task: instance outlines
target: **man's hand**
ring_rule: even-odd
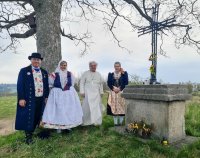
[[[26,103],[27,102],[23,99],[21,99],[20,101],[19,99],[19,104],[21,107],[25,107]]]
[[[80,94],[82,95],[80,96],[85,97],[85,94],[83,93]]]

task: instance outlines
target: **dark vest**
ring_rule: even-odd
[[[60,80],[60,76],[59,73],[55,73],[56,76],[54,82],[54,87],[62,89],[64,91],[69,90],[72,85],[71,74],[68,70],[67,73],[67,83],[64,88],[62,88]]]

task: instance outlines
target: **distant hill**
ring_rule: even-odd
[[[15,95],[16,95],[17,91],[17,85],[15,84],[0,84],[0,96]]]

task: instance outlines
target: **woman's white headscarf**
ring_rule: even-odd
[[[64,88],[67,82],[67,67],[66,70],[62,71],[60,68],[60,65],[63,61],[67,63],[65,60],[61,60],[58,64],[57,68],[55,69],[55,73],[59,73],[61,85],[63,89]]]

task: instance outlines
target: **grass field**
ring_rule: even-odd
[[[15,115],[16,107],[16,98],[15,96],[11,96],[9,97],[0,97],[0,119],[9,118],[13,117]]]
[[[35,137],[35,143],[29,146],[23,142],[24,136],[22,132],[16,132],[13,134],[6,136],[0,136],[0,158],[7,157],[15,158],[22,157],[41,158],[45,157],[52,158],[148,158],[152,157],[159,158],[163,158],[167,157],[171,158],[176,157],[181,158],[185,158],[189,157],[194,158],[200,158],[200,141],[193,144],[180,150],[177,150],[169,146],[163,146],[157,141],[150,141],[147,143],[142,143],[136,138],[132,136],[123,136],[108,129],[113,126],[113,122],[111,117],[105,115],[103,121],[103,125],[100,127],[81,127],[75,128],[71,134],[58,134],[53,131],[51,138],[47,140],[40,140]],[[186,131],[188,135],[196,136],[200,136],[200,97],[196,96],[191,101],[187,103],[186,118]],[[15,115],[16,99],[15,97],[5,97],[0,99],[0,118],[2,119],[10,118]],[[106,95],[103,99],[104,104],[106,104]]]

